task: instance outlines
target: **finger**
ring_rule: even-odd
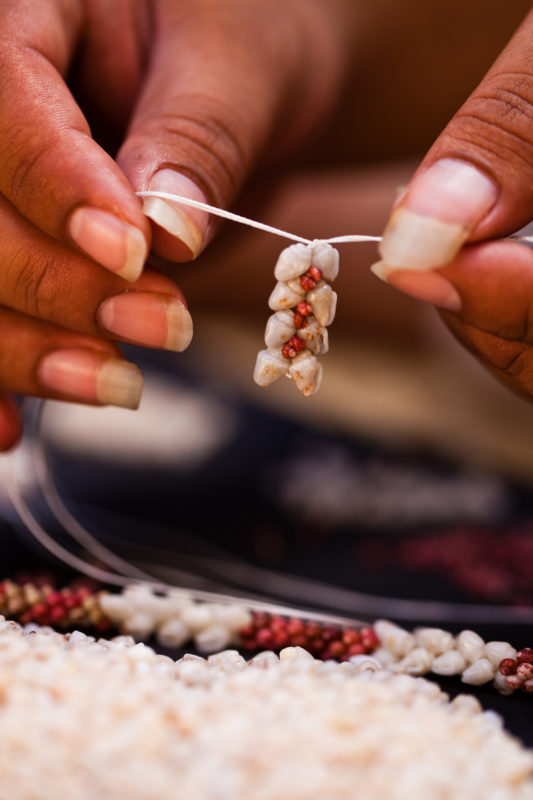
[[[472,352],[506,385],[530,399],[533,395],[533,251],[518,243],[496,241],[464,248],[452,263],[438,270],[420,273],[407,270],[399,270],[392,273],[391,280],[395,287],[421,299],[433,302],[438,298],[452,298],[454,302],[440,302],[441,307],[449,309],[442,314],[448,326],[459,340]]]
[[[449,263],[465,243],[509,234],[524,225],[533,215],[533,128],[531,121],[533,110],[533,11],[476,89],[453,118],[428,153],[394,210],[379,248],[383,263],[379,270],[415,269],[422,271]]]
[[[0,392],[0,451],[4,452],[10,449],[17,443],[21,436],[22,428],[20,414],[17,406],[14,400],[8,393]]]
[[[153,190],[178,194],[224,207],[234,198],[261,151],[271,139],[276,123],[286,136],[290,126],[282,123],[289,104],[297,97],[300,101],[293,116],[300,127],[308,125],[327,95],[332,95],[339,57],[329,45],[333,37],[325,13],[322,26],[314,32],[312,47],[306,48],[306,24],[290,24],[291,10],[286,4],[266,2],[248,4],[233,1],[222,3],[203,0],[189,6],[185,14],[176,3],[160,2],[150,70],[126,140],[118,155],[118,161],[136,190]],[[153,198],[145,200],[144,211],[154,223],[153,248],[158,255],[176,261],[188,260],[198,254],[212,233],[205,213]],[[304,91],[302,77],[310,71],[316,73],[312,92]],[[310,69],[327,52],[318,69]],[[302,10],[311,11],[305,4],[293,4]]]
[[[113,338],[146,346],[181,351],[187,347],[192,338],[193,324],[181,293],[170,279],[148,268],[135,284],[126,283],[123,279],[97,267],[85,257],[76,254],[43,234],[30,224],[4,199],[0,198],[0,223],[2,230],[2,279],[0,283],[0,304],[46,321],[53,322],[79,333],[100,337],[105,333]]]
[[[140,205],[124,175],[113,160],[91,137],[87,122],[64,82],[83,25],[82,2],[61,3],[46,0],[36,3],[29,0],[9,0],[1,5],[0,28],[0,191],[30,220],[42,230],[60,241],[80,249],[103,266],[129,280],[135,280],[143,268],[149,241],[149,229]]]
[[[114,405],[132,409],[138,407],[142,391],[142,376],[137,367],[121,358],[119,349],[110,342],[73,333],[54,325],[36,320],[5,308],[0,308],[0,328],[2,332],[0,343],[0,388],[19,394],[74,401],[96,405]]]

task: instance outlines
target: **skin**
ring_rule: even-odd
[[[112,0],[93,0],[1,0],[0,5],[0,74],[10,79],[0,81],[0,249],[3,277],[0,287],[0,449],[10,448],[20,435],[20,419],[9,393],[62,398],[44,388],[38,378],[38,365],[45,354],[64,348],[90,349],[105,357],[120,356],[119,348],[97,322],[97,308],[105,298],[130,289],[183,298],[171,279],[149,267],[133,285],[109,272],[78,249],[69,232],[68,221],[74,209],[89,206],[107,211],[139,230],[155,254],[173,262],[186,260],[190,254],[182,242],[149,225],[134,191],[144,188],[158,169],[171,167],[192,180],[214,205],[230,206],[257,165],[271,166],[295,151],[314,163],[350,159],[424,147],[446,113],[450,113],[474,81],[480,77],[525,10],[526,3],[502,11],[499,3],[437,3],[432,17],[417,0],[400,5],[384,0],[358,7],[348,0],[224,0]],[[479,336],[474,347],[471,329],[501,338],[497,280],[485,277],[484,323],[468,298],[471,284],[460,285],[465,267],[461,260],[447,269],[464,297],[464,315],[445,316],[455,333],[497,372],[492,348]],[[514,121],[523,127],[529,102],[528,65],[520,53],[533,36],[530,23],[509,51],[505,69],[511,91],[525,90],[522,111]],[[503,234],[519,217],[532,216],[529,201],[520,215],[529,183],[529,170],[517,190],[505,189],[500,217],[477,232],[479,238]],[[481,135],[493,142],[495,174],[501,149],[501,121],[492,119],[491,78],[482,93],[488,122]],[[427,158],[437,158],[454,136],[461,140],[465,115],[458,115]],[[521,129],[518,140],[512,124],[506,135],[521,167],[529,151],[529,134]],[[513,261],[518,279],[529,292],[529,269],[512,250],[503,252],[500,268]],[[524,346],[512,337],[524,329],[524,311],[510,308],[506,341]],[[330,117],[332,133],[307,149],[310,132]],[[422,126],[394,124],[423,107]],[[472,29],[484,16],[479,48],[472,47]],[[449,65],[450,24],[457,52]],[[421,46],[424,70],[412,53],[417,44]],[[334,108],[343,108],[344,124],[339,127]],[[204,235],[204,247],[217,227],[211,224]],[[409,108],[397,109],[397,97],[403,97]],[[438,92],[431,91],[431,80],[441,80]],[[420,131],[418,139],[408,139],[413,126]],[[516,378],[506,373],[505,379],[516,389]],[[472,158],[480,146],[473,136]]]

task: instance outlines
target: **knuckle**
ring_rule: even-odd
[[[51,294],[49,290],[50,276],[49,265],[45,259],[33,254],[24,253],[19,257],[15,288],[16,305],[18,310],[37,318],[46,319],[50,317],[51,311]]]
[[[509,157],[530,167],[533,163],[533,75],[519,74],[496,75],[487,78],[479,88],[465,103],[455,116],[450,125],[450,133],[457,139],[471,144],[475,143],[476,147],[487,152],[491,157],[508,163]]]
[[[168,154],[166,166],[177,167],[197,181],[212,199],[220,201],[220,196],[231,197],[241,184],[252,159],[252,154],[246,145],[247,139],[245,132],[248,128],[243,120],[237,120],[235,110],[226,108],[222,102],[205,95],[195,95],[176,102],[167,103],[168,110],[162,109],[150,124],[147,134],[161,151]],[[172,106],[180,108],[179,115],[173,110]]]

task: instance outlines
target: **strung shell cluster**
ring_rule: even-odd
[[[337,296],[330,284],[337,277],[339,269],[339,253],[330,245],[321,241],[310,244],[298,243],[285,248],[281,253],[276,264],[274,274],[278,282],[269,298],[269,308],[275,312],[268,320],[265,332],[266,349],[259,351],[254,372],[254,380],[259,386],[266,387],[284,375],[292,380],[304,396],[314,395],[319,389],[322,381],[322,366],[316,357],[328,352],[328,327],[333,321],[336,309]]]

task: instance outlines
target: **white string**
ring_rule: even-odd
[[[283,230],[208,204],[204,202],[171,193],[147,190],[137,192],[136,195],[141,198],[157,198],[181,204],[202,210],[210,214],[242,224],[288,239],[305,244],[323,243],[332,244],[369,242],[381,242],[383,237],[367,235],[346,235],[323,239],[310,240]],[[506,238],[519,243],[533,246],[533,236],[522,236],[518,234],[514,234]]]
[[[380,242],[382,237],[361,235],[349,235],[326,239],[310,240],[277,228],[211,205],[203,202],[165,192],[151,191],[141,191],[136,193],[139,198],[157,198],[178,203],[205,211],[210,214],[236,222],[285,238],[301,243],[310,245],[316,242],[333,243],[358,242]]]

